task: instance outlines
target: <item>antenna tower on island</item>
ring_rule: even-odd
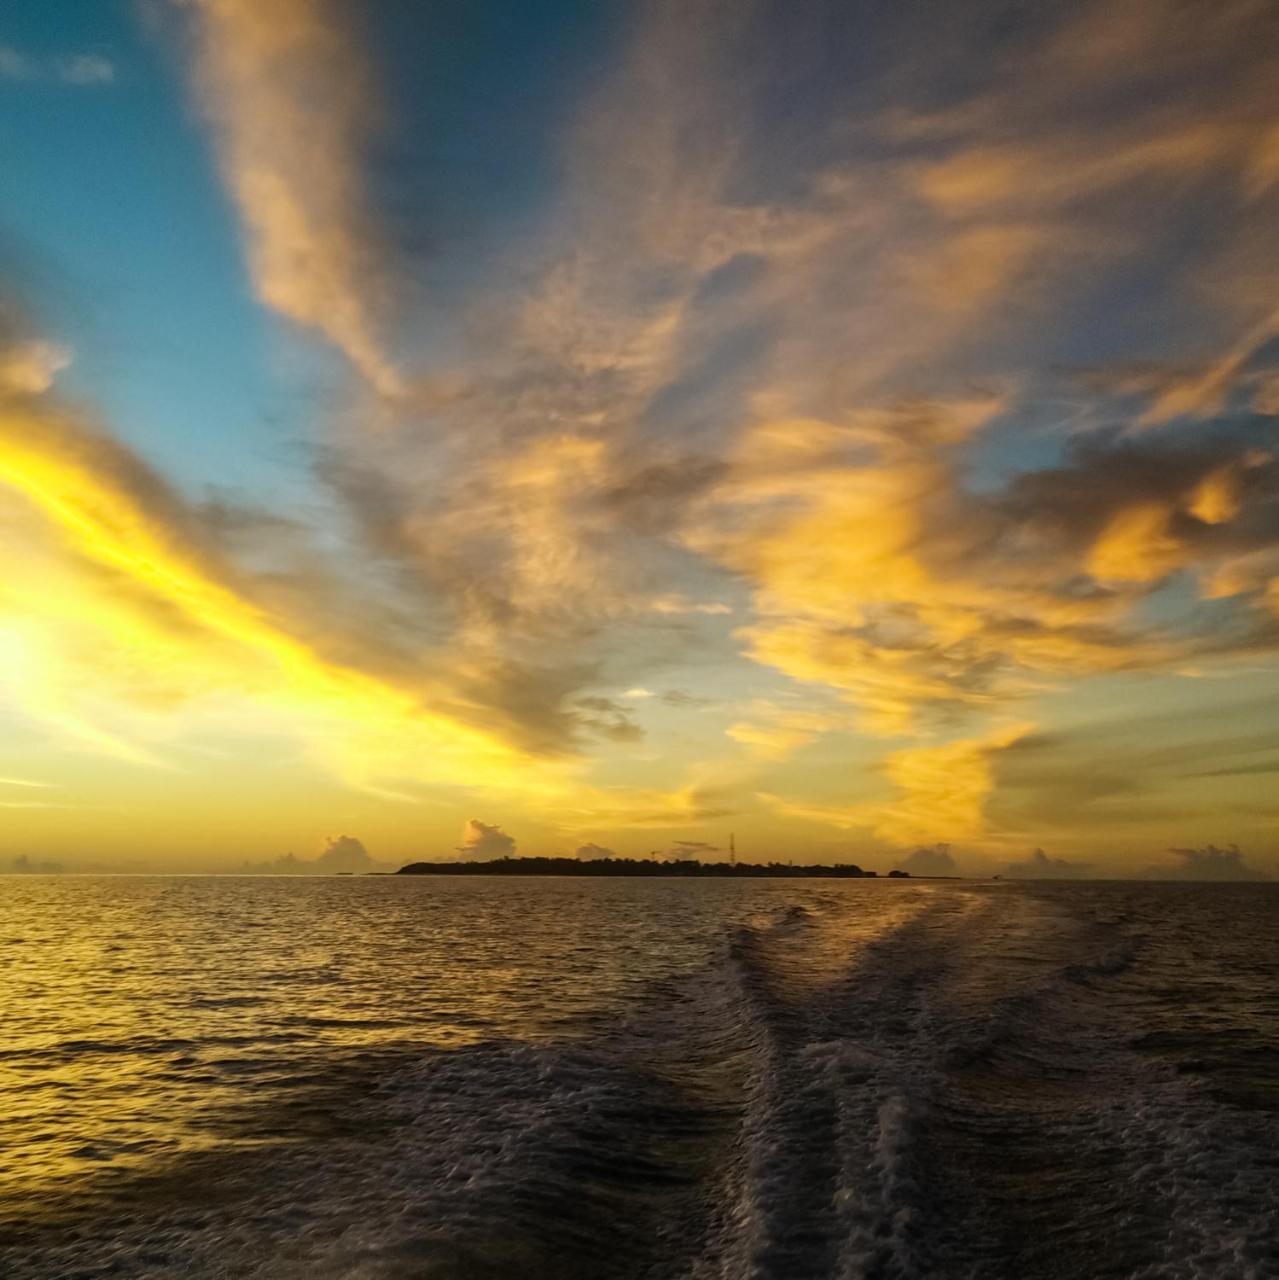
[[[736,865],[735,834],[730,832],[729,855],[730,853],[730,865]]]

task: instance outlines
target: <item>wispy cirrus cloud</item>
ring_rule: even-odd
[[[253,283],[262,301],[302,327],[317,331],[342,352],[376,391],[391,396],[403,390],[402,379],[380,333],[390,295],[381,246],[363,180],[363,160],[379,114],[373,76],[335,9],[325,0],[281,0],[266,6],[250,0],[195,0],[190,4],[197,97],[213,128],[222,171],[243,223]]]
[[[1269,311],[1226,297],[1239,263],[1211,244],[1187,257],[1179,230],[1208,218],[1239,245],[1268,217],[1266,170],[1274,131],[1263,51],[1279,37],[1247,4],[1223,6],[1206,41],[1191,40],[1165,0],[1144,0],[1124,16],[1093,4],[1010,29],[1017,57],[983,61],[984,76],[963,81],[916,41],[857,93],[818,82],[800,112],[820,124],[793,159],[766,106],[784,48],[812,57],[800,36],[780,36],[771,12],[651,4],[569,133],[558,210],[527,244],[504,247],[512,271],[473,305],[485,347],[462,358],[458,399],[432,413],[429,429],[372,441],[360,434],[330,471],[370,541],[421,590],[446,603],[459,644],[497,702],[537,685],[553,695],[534,716],[547,744],[581,727],[567,707],[577,688],[607,683],[620,655],[709,645],[848,702],[858,731],[916,744],[886,751],[884,774],[926,762],[938,739],[985,744],[1020,702],[1051,686],[1105,674],[1167,671],[1272,645],[1273,466],[1264,422],[1195,426],[1257,385]],[[1178,350],[1139,388],[1069,377],[1081,324],[1116,309],[1144,337],[1150,310],[1187,315]],[[972,749],[966,791],[943,822],[909,829],[923,792],[871,823],[905,842],[986,830],[980,804],[991,794],[984,746]],[[731,722],[729,737],[762,764],[850,721],[835,715],[821,724]],[[977,485],[972,470],[1002,441],[1015,453],[1019,432],[1039,442],[1039,458]],[[1184,587],[1218,611],[1210,626],[1158,616],[1151,598]],[[1135,262],[1169,268],[1154,297],[1115,293],[1114,281]],[[1202,363],[1215,390],[1172,405]],[[706,624],[660,640],[653,618]],[[733,632],[712,628],[733,584]],[[1120,68],[1141,65],[1142,94],[1130,94]],[[1045,419],[1069,423],[1044,449]],[[554,674],[531,654],[554,652]]]
[[[451,599],[472,643],[511,663],[524,635],[552,636],[580,675],[598,679],[601,634],[623,646],[651,640],[636,614],[690,612],[728,576],[747,586],[754,612],[737,633],[746,655],[793,678],[839,689],[875,733],[910,734],[937,716],[979,716],[1045,682],[1104,672],[1169,668],[1199,641],[1145,623],[1142,602],[1177,572],[1218,575],[1204,594],[1226,599],[1229,585],[1267,572],[1251,545],[1227,564],[1221,548],[1270,536],[1256,523],[1269,481],[1265,453],[1164,442],[1133,452],[1114,431],[1076,461],[1029,470],[992,494],[968,489],[972,456],[1037,408],[1046,342],[1072,298],[1072,322],[1103,294],[1113,265],[1133,255],[1149,192],[1177,193],[1188,217],[1224,181],[1246,196],[1235,218],[1246,229],[1270,129],[1261,59],[1244,48],[1248,6],[1228,6],[1201,47],[1152,0],[1140,21],[1120,22],[1102,5],[1027,30],[1019,63],[1000,64],[977,89],[939,84],[944,103],[911,92],[895,66],[879,87],[892,105],[871,111],[851,102],[782,189],[761,180],[778,158],[739,125],[767,84],[742,73],[772,30],[764,17],[654,4],[570,139],[568,183],[548,240],[529,249],[550,265],[482,315],[502,315],[470,372],[471,390],[421,433],[359,450],[362,468],[387,488],[359,509],[385,545],[390,512],[399,556],[426,587]],[[1144,503],[1107,486],[1086,530],[1067,526],[1088,466],[1168,475]],[[1104,86],[1140,48],[1153,101],[1123,114],[1107,100],[1064,111],[1086,87]],[[1139,425],[1143,407],[1102,395],[1071,409],[1076,419]],[[1207,99],[1177,93],[1180,76],[1231,65],[1230,89]],[[454,495],[442,505],[425,479],[448,473]],[[1018,349],[1026,321],[1046,330],[1035,351]],[[1245,614],[1267,590],[1263,581],[1237,601]],[[1208,257],[1187,270],[1209,275],[1229,269]],[[1171,475],[1200,446],[1195,475]],[[638,101],[661,103],[656,119],[633,109]]]
[[[116,79],[116,67],[113,61],[98,52],[80,52],[52,58],[31,56],[5,45],[0,45],[0,81],[21,82],[50,82],[79,87],[98,87],[112,84]]]
[[[0,601],[0,678],[8,707],[64,745],[152,768],[173,769],[185,740],[232,726],[238,735],[288,740],[300,759],[350,787],[387,798],[412,799],[425,787],[479,788],[557,818],[567,830],[607,822],[616,827],[685,826],[726,811],[719,787],[699,783],[671,789],[592,785],[556,738],[532,750],[530,726],[552,711],[565,735],[580,729],[610,741],[631,742],[640,734],[626,706],[602,696],[576,696],[574,684],[554,686],[541,703],[523,705],[537,674],[518,670],[505,688],[492,668],[463,661],[455,649],[403,652],[377,635],[388,619],[356,616],[350,636],[335,626],[330,610],[356,611],[361,595],[328,569],[290,558],[289,538],[302,535],[282,517],[189,502],[132,452],[65,407],[52,391],[20,387],[0,391],[0,526],[7,550],[5,585]],[[2,802],[10,808],[63,808],[61,801],[25,797]],[[11,328],[2,335],[16,351],[28,345]],[[39,786],[15,777],[9,785]]]
[[[795,710],[770,706],[751,708],[751,718],[731,723],[726,731],[728,737],[759,758],[766,760],[784,759],[800,748],[848,722],[844,716],[814,710]]]

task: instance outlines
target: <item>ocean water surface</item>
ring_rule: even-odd
[[[520,1280],[796,1280],[867,1277],[1279,1277],[1279,886],[419,878],[62,877],[0,878],[0,1274],[13,1280],[180,1277]]]

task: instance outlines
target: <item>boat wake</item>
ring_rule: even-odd
[[[1198,1013],[1169,998],[1185,951],[1139,905],[1112,894],[1088,906],[1051,894],[950,891],[899,896],[869,920],[836,894],[807,907],[782,907],[727,931],[715,961],[697,974],[657,984],[625,1020],[561,1042],[498,1040],[449,1051],[405,1047],[347,1056],[285,1115],[241,1116],[239,1143],[102,1191],[94,1204],[63,1207],[12,1231],[0,1263],[15,1280],[56,1276],[348,1277],[352,1280],[633,1277],[667,1280],[854,1280],[863,1277],[1258,1277],[1279,1275],[1273,1192],[1279,1136],[1275,1110],[1217,1080]]]

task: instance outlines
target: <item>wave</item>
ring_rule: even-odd
[[[406,1046],[334,1060],[327,1080],[291,1104],[310,1117],[304,1126],[276,1120],[288,1141],[245,1141],[116,1188],[104,1205],[64,1207],[0,1252],[13,1280],[69,1275],[302,1277],[565,1280],[914,1280],[918,1277],[1257,1277],[1279,1274],[1272,1191],[1275,1114],[1222,1102],[1203,1077],[1141,1038],[1168,1010],[1156,993],[1167,961],[1150,912],[1087,909],[1082,895],[920,891],[910,895],[783,906],[726,930],[713,962],[692,976],[657,983],[626,1020],[582,1039],[530,1043],[506,1039],[447,1050]]]

